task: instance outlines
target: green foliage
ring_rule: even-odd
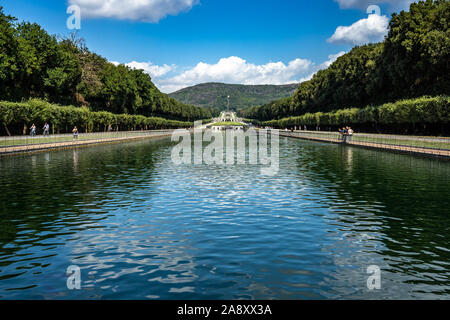
[[[399,14],[393,14],[390,24],[389,34],[383,43],[366,45],[353,48],[350,52],[340,57],[328,68],[319,72],[309,81],[303,82],[291,98],[275,101],[260,107],[249,108],[241,111],[240,116],[264,121],[302,115],[306,113],[324,112],[351,107],[362,108],[368,105],[375,105],[407,98],[414,98],[426,95],[436,96],[450,94],[450,74],[449,70],[450,56],[450,2],[442,0],[429,0],[411,4],[409,12],[403,11]],[[359,116],[374,120],[374,113],[364,113]],[[398,120],[403,122],[404,117],[397,115]]]
[[[81,130],[87,132],[100,131],[105,131],[110,127],[116,130],[145,130],[190,127],[194,124],[191,122],[185,122],[154,117],[147,117],[139,115],[115,114],[103,111],[94,112],[85,107],[65,106],[55,105],[39,99],[31,99],[26,102],[19,102],[21,103],[0,101],[0,124],[9,127],[16,134],[21,134],[24,125],[30,126],[33,123],[39,127],[48,122],[57,133],[71,132],[72,128],[76,126]]]
[[[382,58],[382,67],[380,71],[388,75],[388,83],[394,88],[396,93],[403,96],[430,94],[436,95],[450,92],[450,76],[449,72],[450,50],[450,2],[443,0],[432,1],[429,0],[411,4],[409,12],[403,11],[399,14],[393,14],[390,24],[390,31],[385,43],[385,48]]]
[[[65,105],[85,106],[94,111],[106,111],[118,114],[143,115],[149,117],[163,117],[171,119],[191,121],[214,117],[211,110],[183,104],[160,92],[152,82],[150,76],[142,70],[134,70],[123,65],[116,66],[86,48],[83,40],[74,35],[68,38],[58,41],[56,37],[49,34],[37,24],[25,22],[17,23],[15,18],[5,15],[1,6],[0,9],[0,100],[19,101],[31,98],[38,98]]]
[[[212,126],[244,126],[244,124],[239,122],[218,122],[211,125]]]
[[[261,105],[277,99],[288,97],[293,94],[298,87],[298,84],[280,85],[244,85],[216,83],[205,83],[182,89],[176,92],[169,94],[169,96],[178,100],[184,103],[191,104],[205,108],[210,107],[217,111],[221,111],[226,110],[227,104],[227,96],[230,96],[230,109],[237,110],[244,108]]]
[[[356,108],[346,109],[342,109],[331,112],[324,113],[320,112],[316,113],[307,113],[301,116],[285,118],[278,120],[274,120],[263,122],[262,125],[278,128],[283,128],[303,125],[310,126],[341,126],[367,124],[378,125],[389,125],[408,124],[412,125],[435,124],[442,124],[447,125],[450,121],[450,96],[426,97],[401,100],[394,103],[387,103],[376,107],[370,106],[360,109]]]
[[[0,77],[0,88],[6,88],[10,84],[14,83],[19,67],[16,62],[16,60],[18,53],[18,42],[16,36],[16,31],[14,27],[14,23],[16,19],[9,15],[5,15],[0,6]],[[15,86],[12,86],[9,91],[4,93],[5,99],[10,97],[5,95],[11,95],[11,91],[15,89]]]

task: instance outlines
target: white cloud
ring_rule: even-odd
[[[339,3],[340,8],[345,9],[354,8],[363,9],[363,10],[367,9],[370,5],[389,4],[392,9],[394,10],[405,9],[409,8],[409,6],[412,2],[416,2],[413,0],[334,0]]]
[[[340,57],[346,53],[345,51],[342,51],[336,54],[332,54],[327,57],[330,59],[321,64],[319,68],[321,69],[325,69],[329,67],[332,64]]]
[[[293,60],[286,64],[282,62],[271,62],[264,64],[258,65],[250,63],[239,57],[234,56],[220,59],[217,63],[211,64],[200,62],[195,66],[187,69],[180,73],[172,76],[170,74],[176,70],[178,66],[165,64],[161,66],[152,64],[151,62],[139,62],[133,61],[124,65],[137,69],[141,69],[150,74],[155,85],[163,92],[170,93],[186,87],[208,82],[219,82],[233,84],[243,84],[250,85],[273,84],[280,85],[294,83],[300,83],[311,79],[317,71],[328,67],[339,57],[346,53],[343,51],[336,54],[329,55],[328,60],[320,64],[315,64],[311,60],[298,58]],[[113,61],[109,61],[117,66],[120,63]]]
[[[328,39],[328,42],[335,43],[345,43],[355,45],[360,45],[372,42],[378,42],[383,40],[385,35],[388,33],[388,28],[389,20],[387,16],[382,16],[375,14],[370,14],[367,19],[362,19],[356,22],[350,26],[339,26],[336,30],[332,37]]]
[[[181,12],[189,11],[193,6],[199,3],[199,0],[69,0],[69,3],[73,5],[78,5],[81,9],[82,17],[103,18],[112,18],[124,20],[137,20],[139,21],[155,23],[169,15],[176,15]]]
[[[173,77],[157,81],[160,88],[163,92],[172,92],[185,87],[207,82],[212,82],[235,83],[251,85],[262,84],[280,84],[295,83],[301,81],[305,75],[311,72],[313,64],[310,60],[302,59],[295,59],[286,64],[282,62],[270,62],[266,64],[258,65],[252,64],[241,58],[233,56],[226,58],[222,58],[216,64],[211,64],[200,62],[194,67],[185,71],[180,74]]]
[[[176,68],[174,65],[170,66],[166,64],[165,64],[161,66],[152,64],[151,62],[139,62],[133,61],[131,62],[126,64],[126,67],[127,66],[134,69],[140,69],[145,70],[143,71],[147,73],[153,78],[159,78],[174,70]]]

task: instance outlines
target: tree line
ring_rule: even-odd
[[[140,115],[116,114],[104,111],[91,111],[88,107],[60,106],[38,99],[31,99],[25,102],[10,102],[0,101],[0,122],[6,132],[1,133],[11,135],[17,135],[28,134],[31,124],[35,124],[38,128],[42,128],[45,123],[51,123],[51,133],[70,133],[75,125],[82,132],[130,131],[139,130],[150,130],[172,128],[187,128],[193,126],[193,122],[180,121],[154,117],[147,117]]]
[[[354,108],[342,109],[331,112],[327,112],[307,113],[301,116],[285,118],[278,120],[263,121],[260,125],[278,128],[306,128],[310,130],[320,129],[322,131],[335,130],[340,127],[350,125],[358,131],[369,132],[397,133],[410,134],[424,133],[431,134],[450,134],[450,96],[425,97],[425,96],[420,98],[408,99],[401,100],[394,103],[387,103],[377,106],[370,106],[363,108]]]
[[[404,11],[398,14],[394,13],[390,22],[388,35],[383,42],[355,47],[348,53],[340,57],[327,69],[319,71],[311,80],[301,83],[294,95],[288,98],[275,101],[265,105],[246,109],[240,112],[240,116],[263,121],[280,119],[291,116],[299,116],[307,113],[326,112],[347,108],[362,108],[369,105],[377,105],[402,99],[420,97],[426,95],[436,96],[450,93],[450,2],[443,0],[429,0],[412,3],[408,12]]]
[[[191,121],[209,118],[213,116],[210,109],[202,108],[184,104],[161,93],[151,81],[151,77],[142,70],[135,70],[123,65],[116,66],[97,54],[89,51],[83,40],[73,34],[69,37],[61,38],[48,34],[38,23],[19,22],[13,17],[4,13],[0,6],[0,100],[17,102],[31,98],[37,98],[44,99],[52,103],[82,107],[86,107],[93,111],[105,111],[117,114],[141,115],[149,117],[162,117],[176,120]]]

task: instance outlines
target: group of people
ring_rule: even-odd
[[[345,143],[348,141],[351,142],[354,132],[354,130],[350,127],[347,126],[339,129],[340,139],[341,140]]]
[[[46,122],[43,128],[43,136],[49,136],[50,125],[47,123]],[[32,137],[36,136],[36,127],[34,122],[30,128],[30,134]],[[73,130],[72,129],[73,137],[74,139],[78,139],[78,130],[76,126],[75,126]]]
[[[43,128],[43,135],[45,136],[49,136],[50,125],[47,123],[46,122]],[[30,128],[30,134],[32,137],[36,136],[36,127],[34,122]]]

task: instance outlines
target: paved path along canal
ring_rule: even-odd
[[[127,141],[154,138],[166,137],[171,135],[174,130],[155,130],[151,131],[138,131],[122,132],[94,133],[80,134],[76,140],[71,134],[66,134],[47,136],[48,137],[40,136],[31,138],[18,136],[14,137],[4,137],[0,139],[0,155],[7,155],[48,150],[60,149],[108,143],[117,143]]]
[[[410,153],[415,154],[436,156],[450,158],[450,141],[448,138],[444,138],[401,136],[395,136],[372,134],[356,134],[344,143],[349,146],[363,147],[377,149]],[[310,140],[315,141],[344,144],[338,133],[334,133],[311,131],[296,131],[292,132],[288,131],[280,131],[281,136]]]

